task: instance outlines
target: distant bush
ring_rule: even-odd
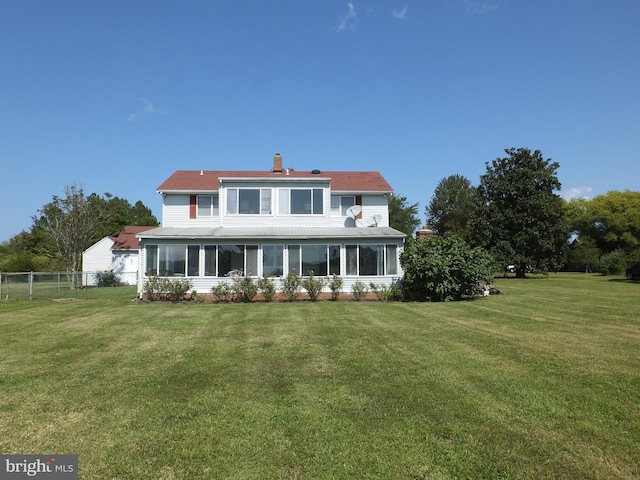
[[[302,279],[301,285],[307,292],[311,301],[316,302],[321,292],[324,285],[324,279],[322,278],[315,277],[313,271],[310,271],[308,276]]]
[[[625,272],[627,265],[627,261],[625,253],[622,249],[618,249],[600,256],[599,265],[600,272],[604,275],[617,275],[622,274]]]
[[[362,282],[362,281],[358,280],[352,285],[352,293],[354,300],[359,301],[363,300],[366,296],[368,289],[366,285]]]
[[[113,287],[120,286],[121,282],[118,276],[111,270],[102,270],[104,271],[99,271],[95,273],[96,285],[99,287]]]

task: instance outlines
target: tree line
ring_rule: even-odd
[[[600,271],[609,274],[621,274],[629,263],[640,260],[640,192],[628,191],[614,191],[588,199],[574,199],[567,201],[560,197],[561,184],[557,175],[559,164],[543,157],[540,151],[523,148],[505,150],[507,156],[485,163],[485,173],[481,175],[477,186],[464,176],[457,174],[446,177],[438,183],[424,212],[427,224],[437,236],[454,235],[463,241],[471,248],[481,248],[490,253],[498,268],[512,267],[517,277],[524,277],[528,271],[545,272],[561,270]],[[399,197],[400,203],[390,204],[390,218],[400,219],[401,223],[393,226],[407,233],[414,230],[419,204],[407,205],[405,197]],[[392,214],[391,207],[400,211]]]
[[[107,236],[117,236],[126,225],[143,226],[158,226],[159,222],[148,207],[138,200],[133,206],[127,200],[106,193],[102,196],[94,193],[86,195],[82,186],[73,184],[64,187],[64,196],[53,195],[52,201],[43,206],[32,218],[32,225],[28,231],[23,231],[0,245],[0,271],[11,272],[40,271],[61,271],[76,272],[81,270],[82,252],[101,239]]]

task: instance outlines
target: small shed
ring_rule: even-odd
[[[88,286],[95,286],[97,282],[96,273],[109,270],[115,274],[123,285],[136,285],[138,277],[139,259],[139,245],[136,235],[156,227],[152,226],[126,226],[119,235],[106,237],[100,240],[83,252],[83,285]]]

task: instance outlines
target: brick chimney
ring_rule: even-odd
[[[276,153],[274,157],[274,161],[273,170],[271,170],[275,173],[281,173],[283,169],[282,166],[282,158],[280,154],[281,153]]]

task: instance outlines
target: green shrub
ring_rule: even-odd
[[[493,277],[494,263],[489,253],[480,248],[472,248],[462,239],[454,235],[443,235],[418,240],[407,246],[401,256],[401,262],[405,272],[402,284],[403,299],[417,301],[450,301],[477,296],[479,291],[478,286],[490,283]]]
[[[292,302],[296,300],[300,291],[301,285],[301,281],[299,277],[294,273],[290,273],[282,280],[281,291],[282,295],[289,301]]]
[[[267,277],[261,277],[257,282],[257,286],[263,297],[265,302],[270,302],[275,299],[276,291],[275,285],[272,279]]]
[[[311,270],[308,277],[302,278],[301,285],[307,292],[311,301],[316,302],[321,292],[324,285],[324,279],[315,277],[313,271]]]
[[[385,302],[389,300],[389,296],[390,288],[387,284],[377,284],[373,282],[370,282],[369,287],[379,301],[383,301]]]
[[[342,290],[343,284],[343,279],[335,274],[331,278],[328,283],[329,288],[331,292],[331,300],[334,301],[338,300],[340,294]]]
[[[177,279],[173,280],[166,278],[165,281],[165,292],[163,292],[168,294],[169,298],[172,302],[178,302],[184,299],[185,295],[191,290],[192,286],[191,280],[185,279]]]
[[[154,277],[156,276],[148,278],[144,285],[143,291],[144,295],[148,301],[169,300],[176,302],[183,300],[185,296],[192,287],[192,282],[187,279],[172,279],[165,277]]]
[[[217,301],[226,303],[232,300],[234,295],[234,291],[228,283],[223,282],[211,288],[211,292],[214,297],[216,297]]]
[[[118,276],[111,270],[102,270],[104,271],[99,271],[95,273],[96,285],[99,287],[113,287],[120,286],[121,282]]]
[[[623,274],[625,271],[628,264],[625,253],[622,249],[617,249],[601,256],[599,262],[599,269],[603,275],[616,275]]]
[[[402,285],[401,281],[391,284],[388,291],[388,300],[391,301],[402,301],[403,299]]]
[[[245,303],[251,302],[258,292],[258,288],[257,284],[253,280],[253,278],[249,276],[234,278],[234,282],[232,286],[233,291],[235,295],[236,300]]]
[[[143,294],[147,301],[153,301],[160,300],[160,296],[162,292],[160,281],[160,277],[153,276],[148,278],[143,287]]]
[[[358,280],[352,285],[352,295],[354,299],[354,300],[359,301],[363,300],[366,296],[368,291],[367,287],[362,281]]]

